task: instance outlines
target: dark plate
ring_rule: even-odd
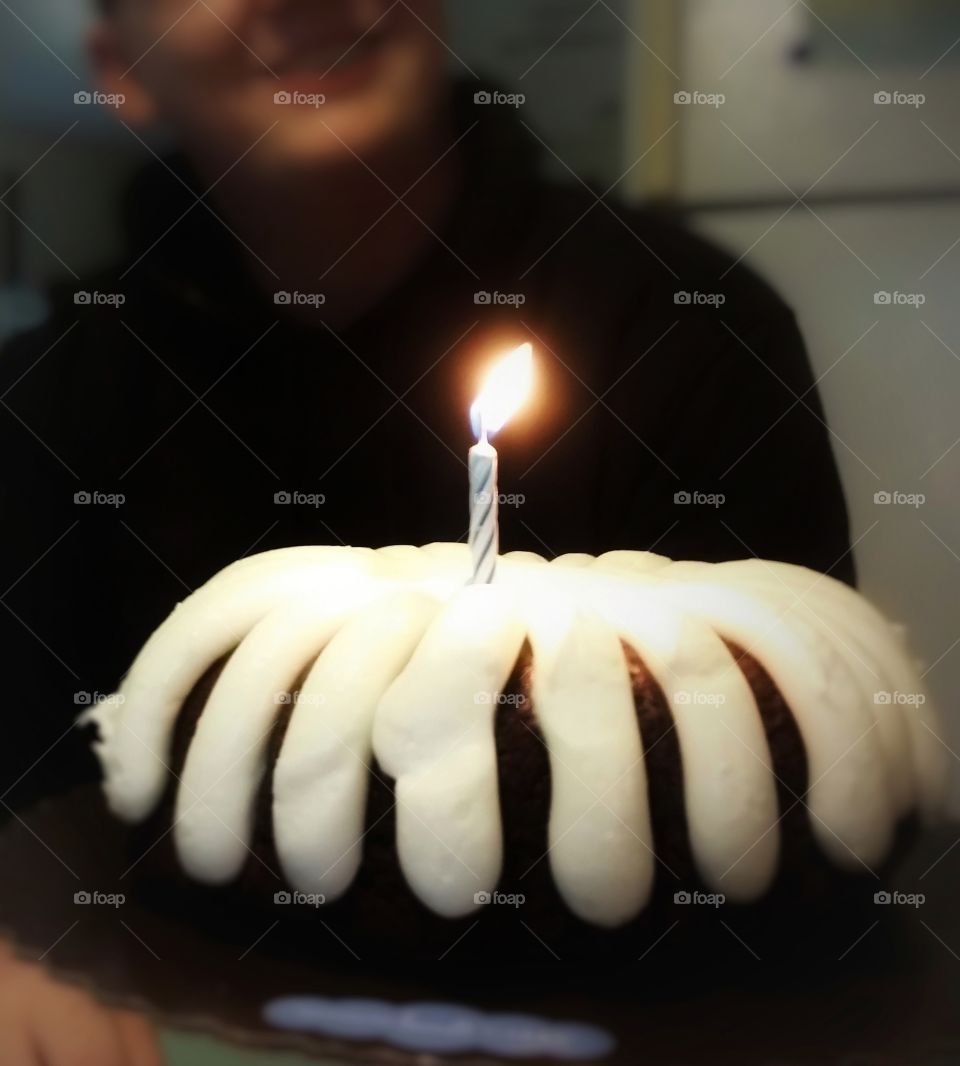
[[[960,1066],[960,845],[960,825],[924,835],[886,886],[865,878],[862,905],[802,915],[783,913],[776,928],[751,926],[743,912],[719,908],[700,926],[693,946],[669,920],[640,959],[598,972],[546,958],[542,967],[463,969],[454,951],[433,966],[384,972],[365,964],[331,933],[327,950],[297,951],[295,938],[283,937],[283,913],[271,924],[260,914],[221,923],[215,933],[197,927],[176,899],[161,907],[137,891],[121,828],[105,811],[98,788],[89,787],[40,805],[10,822],[0,835],[0,867],[4,872],[0,925],[24,957],[40,958],[58,977],[85,985],[106,1002],[141,1009],[164,1024],[211,1033],[251,1047],[292,1049],[348,1061],[415,1063],[447,1061],[440,1048],[462,1047],[451,1059],[463,1065],[503,1060],[481,1049],[508,1038],[492,1013],[529,1016],[514,1036],[527,1042],[526,1062],[590,1061],[653,1066],[813,1066]],[[323,1034],[280,1031],[264,1020],[265,1005],[292,996],[323,997]],[[352,1026],[393,1017],[395,1047],[380,1039],[346,1038]],[[601,1040],[608,1035],[611,1050],[577,1059],[581,1039]],[[798,945],[790,927],[818,928]],[[873,892],[898,893],[888,902],[873,902]],[[377,1000],[357,1010],[344,1000]],[[445,1004],[459,1009],[434,1011],[423,1004]]]

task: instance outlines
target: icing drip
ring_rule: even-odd
[[[746,901],[762,895],[775,875],[779,848],[777,797],[768,745],[752,690],[717,633],[694,614],[673,607],[654,583],[639,594],[633,585],[598,577],[591,582],[585,598],[616,627],[621,637],[634,649],[663,692],[675,723],[684,769],[685,807],[695,862],[704,881],[734,901]],[[659,563],[642,567],[650,573]]]
[[[794,714],[807,751],[810,780],[807,802],[815,835],[828,855],[840,866],[858,870],[879,863],[890,848],[894,821],[887,768],[870,709],[864,705],[849,666],[833,646],[812,627],[799,619],[782,620],[760,600],[730,587],[718,587],[703,581],[673,583],[663,586],[672,602],[704,617],[722,635],[754,655],[766,669]]]
[[[791,609],[798,599],[805,603],[808,611],[843,634],[850,656],[859,659],[870,680],[864,680],[891,765],[898,774],[902,813],[909,809],[915,796],[919,801],[921,811],[930,818],[938,812],[946,790],[950,754],[938,738],[939,717],[922,679],[918,666],[911,660],[901,635],[868,600],[847,586],[795,565],[776,564],[774,582],[779,585]],[[762,581],[760,572],[770,566],[757,559],[719,565],[715,570],[726,579],[739,579],[747,573],[757,585]],[[881,702],[885,694],[907,694],[915,698],[909,703]],[[791,587],[788,596],[783,585]]]
[[[170,749],[175,721],[185,699],[209,667],[237,646],[243,638],[275,605],[296,601],[300,595],[329,596],[339,589],[353,589],[360,598],[370,594],[369,574],[372,564],[366,553],[337,548],[299,548],[267,553],[229,566],[180,605],[154,633],[139,654],[122,685],[123,713],[115,716],[108,702],[93,708],[80,719],[100,726],[100,741],[93,746],[105,768],[104,788],[109,807],[121,819],[133,822],[143,820],[158,803],[168,779]]]
[[[551,760],[550,864],[555,884],[569,908],[591,924],[612,927],[629,920],[645,907],[656,875],[643,748],[623,642],[633,649],[669,703],[683,764],[684,807],[693,858],[706,884],[736,902],[759,898],[776,875],[780,843],[776,790],[770,753],[753,692],[724,642],[740,645],[762,665],[791,709],[805,746],[810,775],[808,805],[812,828],[824,851],[840,866],[858,870],[886,857],[897,820],[915,808],[935,814],[944,793],[947,767],[937,716],[899,633],[867,601],[843,584],[799,567],[752,560],[724,564],[677,563],[651,553],[611,552],[599,558],[570,554],[551,563],[530,552],[501,556],[494,585],[465,586],[471,568],[466,545],[371,549],[308,547],[273,551],[232,564],[179,606],[143,647],[117,695],[81,716],[98,726],[97,750],[109,806],[122,819],[141,822],[156,806],[168,781],[172,733],[183,702],[209,667],[232,652],[198,720],[177,792],[174,836],[182,864],[192,877],[217,884],[232,880],[247,859],[254,805],[263,774],[270,731],[291,690],[304,677],[274,771],[274,835],[283,872],[295,888],[335,899],[347,891],[359,868],[371,753],[395,781],[398,855],[405,877],[418,897],[438,914],[454,918],[474,911],[476,895],[496,889],[503,851],[493,715],[527,636],[532,644],[532,705]],[[882,693],[910,694],[910,703],[881,700]]]
[[[436,600],[410,591],[397,593],[358,612],[330,642],[302,684],[273,774],[273,818],[275,839],[283,870],[289,882],[303,893],[319,893],[331,901],[343,894],[352,882],[360,863],[374,713],[382,696],[405,665],[439,605]]]
[[[328,642],[346,617],[346,601],[335,597],[325,604],[278,608],[257,625],[228,660],[209,697],[190,744],[177,795],[174,836],[182,866],[196,879],[212,883],[227,882],[239,872],[247,855],[256,791],[264,770],[268,739],[279,707],[310,659]]]
[[[534,709],[548,748],[551,771],[552,800],[549,825],[550,863],[554,879],[569,908],[585,920],[604,926],[617,926],[636,916],[648,900],[653,885],[654,857],[642,746],[626,660],[616,631],[595,614],[550,601],[531,611],[529,630],[535,666],[532,689]]]
[[[512,597],[496,585],[472,585],[459,591],[428,629],[408,665],[381,699],[374,722],[374,752],[385,771],[396,779],[397,843],[401,866],[413,891],[438,914],[456,918],[477,908],[476,894],[493,891],[499,879],[503,851],[493,724],[497,700],[512,671],[525,634]]]

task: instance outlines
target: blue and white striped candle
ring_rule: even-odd
[[[531,388],[533,371],[531,344],[524,344],[495,366],[488,375],[480,395],[471,408],[471,421],[478,443],[470,449],[468,457],[470,520],[469,542],[473,564],[472,584],[492,583],[495,575],[499,548],[497,454],[488,436],[500,430],[524,402]]]
[[[468,463],[470,494],[470,524],[469,541],[473,563],[473,573],[472,584],[491,583],[495,574],[499,545],[498,503],[499,499],[497,479],[498,467],[498,454],[489,442],[486,431],[481,422],[480,441],[469,450]]]

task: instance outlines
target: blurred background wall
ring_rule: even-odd
[[[908,628],[931,689],[951,718],[950,747],[960,753],[960,312],[960,5],[951,0],[486,0],[449,0],[452,67],[482,88],[494,83],[526,95],[521,114],[547,144],[547,163],[563,181],[589,180],[605,195],[665,203],[769,277],[798,313],[820,383],[848,496],[863,589]],[[73,96],[93,88],[83,58],[84,5],[76,0],[2,0],[0,15],[0,337],[43,309],[27,297],[52,278],[79,276],[116,252],[115,203],[125,176],[150,154],[132,133]],[[953,801],[960,811],[960,764]]]

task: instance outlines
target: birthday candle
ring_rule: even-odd
[[[473,583],[491,583],[494,577],[499,545],[497,468],[498,464],[497,452],[489,442],[486,431],[481,422],[480,441],[470,449],[468,456],[470,495],[470,526],[469,541],[473,563]]]
[[[470,520],[469,542],[473,564],[472,583],[491,583],[495,575],[499,546],[497,454],[488,437],[503,427],[524,402],[531,388],[533,369],[531,344],[524,344],[492,368],[487,377],[481,392],[471,409],[471,421],[479,442],[471,448],[468,456]]]

